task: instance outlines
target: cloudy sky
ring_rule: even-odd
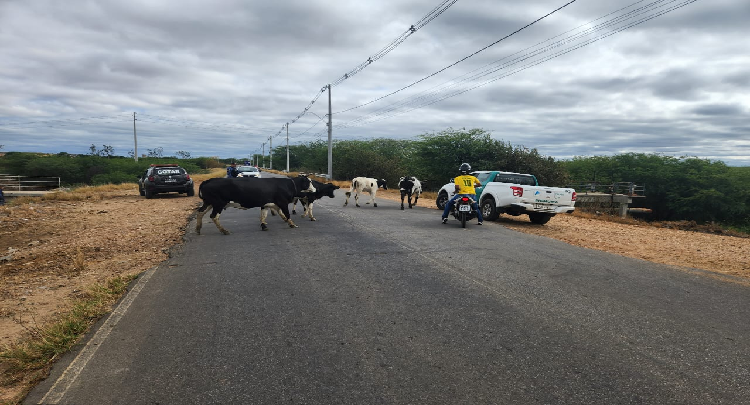
[[[115,154],[126,155],[134,149],[133,116],[135,112],[139,154],[161,147],[166,157],[182,150],[197,156],[244,157],[261,152],[262,144],[286,145],[286,122],[291,145],[327,138],[328,91],[323,88],[330,83],[334,139],[413,138],[451,128],[484,128],[497,139],[531,148],[558,159],[637,152],[706,158],[743,166],[750,165],[750,2],[743,0],[576,0],[503,0],[355,0],[341,3],[328,0],[156,0],[112,1],[0,0],[0,151],[22,151],[87,153],[90,145],[114,147]]]

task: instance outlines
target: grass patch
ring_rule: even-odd
[[[4,370],[0,379],[0,387],[21,384],[25,387],[17,398],[10,399],[9,404],[19,403],[36,383],[47,375],[50,367],[54,361],[73,347],[97,320],[109,312],[113,304],[126,292],[128,284],[138,276],[131,276],[114,278],[103,284],[94,285],[80,298],[73,303],[69,311],[63,314],[53,323],[41,326],[25,325],[27,332],[27,337],[15,344],[3,348],[0,352],[0,370]]]

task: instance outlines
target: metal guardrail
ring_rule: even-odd
[[[35,177],[15,175],[0,174],[0,187],[2,187],[4,191],[43,191],[61,188],[61,182],[60,177]]]
[[[613,194],[620,194],[635,197],[645,197],[646,193],[645,185],[639,185],[633,182],[618,182],[610,184],[604,184],[593,182],[589,183],[568,185],[567,188],[573,188],[578,193],[590,193]]]

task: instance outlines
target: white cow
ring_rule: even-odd
[[[358,198],[360,193],[369,193],[371,198],[367,203],[368,205],[371,201],[374,207],[378,207],[375,201],[375,196],[378,188],[382,186],[384,190],[387,190],[386,180],[362,177],[357,177],[352,180],[352,184],[348,192],[345,193],[346,199],[344,206],[347,206],[350,197],[353,191],[355,192],[355,203],[356,207],[361,207],[358,203]]]

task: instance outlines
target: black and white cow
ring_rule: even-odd
[[[404,200],[405,196],[408,196],[408,205],[410,209],[414,206],[416,206],[419,197],[422,192],[422,186],[420,181],[416,177],[410,176],[400,177],[399,186],[401,198],[401,210],[404,210]],[[412,196],[414,196],[414,201],[412,205]]]
[[[292,210],[292,214],[296,214],[296,209],[295,209],[297,201],[300,202],[304,210],[302,217],[309,216],[311,221],[316,221],[313,215],[312,210],[314,202],[319,199],[326,196],[330,198],[335,198],[334,191],[341,187],[331,184],[333,183],[324,183],[314,180],[311,181],[316,189],[315,193],[306,193],[305,197],[295,197],[293,201]]]
[[[362,177],[357,177],[352,180],[351,188],[345,193],[346,199],[344,206],[347,206],[350,197],[353,191],[355,192],[355,203],[356,207],[360,207],[358,200],[359,194],[366,192],[370,194],[371,199],[367,203],[373,202],[373,206],[377,208],[377,204],[375,201],[375,196],[379,187],[381,187],[385,190],[387,190],[386,180]]]
[[[305,177],[295,178],[214,178],[204,181],[199,188],[199,195],[204,204],[198,209],[196,233],[200,234],[202,219],[208,208],[213,208],[210,217],[220,231],[224,234],[231,233],[220,225],[219,219],[221,212],[227,207],[246,209],[261,207],[261,230],[267,230],[266,220],[267,212],[265,208],[274,210],[292,228],[297,227],[292,221],[289,213],[288,206],[295,196],[303,196],[305,192],[316,192],[310,180]]]

